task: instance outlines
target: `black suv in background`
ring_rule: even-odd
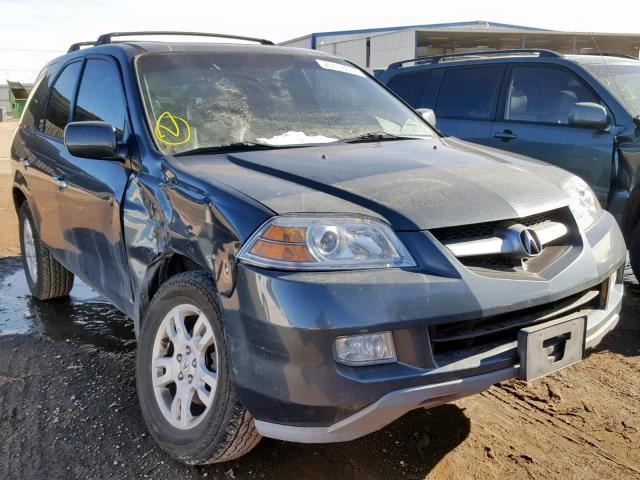
[[[625,56],[563,55],[551,51],[527,49],[477,52],[424,57],[394,63],[377,78],[414,108],[434,110],[439,131],[455,137],[539,159],[569,170],[582,178],[592,187],[602,206],[614,214],[621,226],[630,252],[631,263],[636,277],[640,278],[640,196],[639,182],[640,150],[639,122],[640,108],[640,60]]]

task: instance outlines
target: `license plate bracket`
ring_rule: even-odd
[[[518,351],[520,360],[519,377],[527,381],[531,381],[579,362],[584,358],[587,320],[587,316],[580,316],[569,319],[560,319],[524,328],[518,332]]]

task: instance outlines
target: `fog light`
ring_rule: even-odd
[[[393,339],[391,332],[379,332],[379,333],[345,336],[336,338],[336,357],[337,361],[344,364],[353,366],[370,365],[395,362],[397,360],[395,350]]]

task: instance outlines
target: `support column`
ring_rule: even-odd
[[[520,44],[520,48],[523,49],[527,48],[527,42],[526,35],[522,35],[521,37]]]

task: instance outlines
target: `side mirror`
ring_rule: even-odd
[[[78,157],[96,159],[118,159],[116,130],[112,125],[106,122],[98,121],[82,121],[80,122],[72,122],[67,125],[64,131],[64,143],[66,148],[71,155]]]
[[[432,126],[435,128],[436,126],[436,118],[435,113],[432,109],[424,108],[418,108],[416,111],[421,114],[424,119]]]
[[[570,125],[595,129],[600,130],[606,129],[609,125],[609,120],[606,109],[602,106],[598,104],[590,102],[579,102],[574,105],[570,111],[568,119]]]

